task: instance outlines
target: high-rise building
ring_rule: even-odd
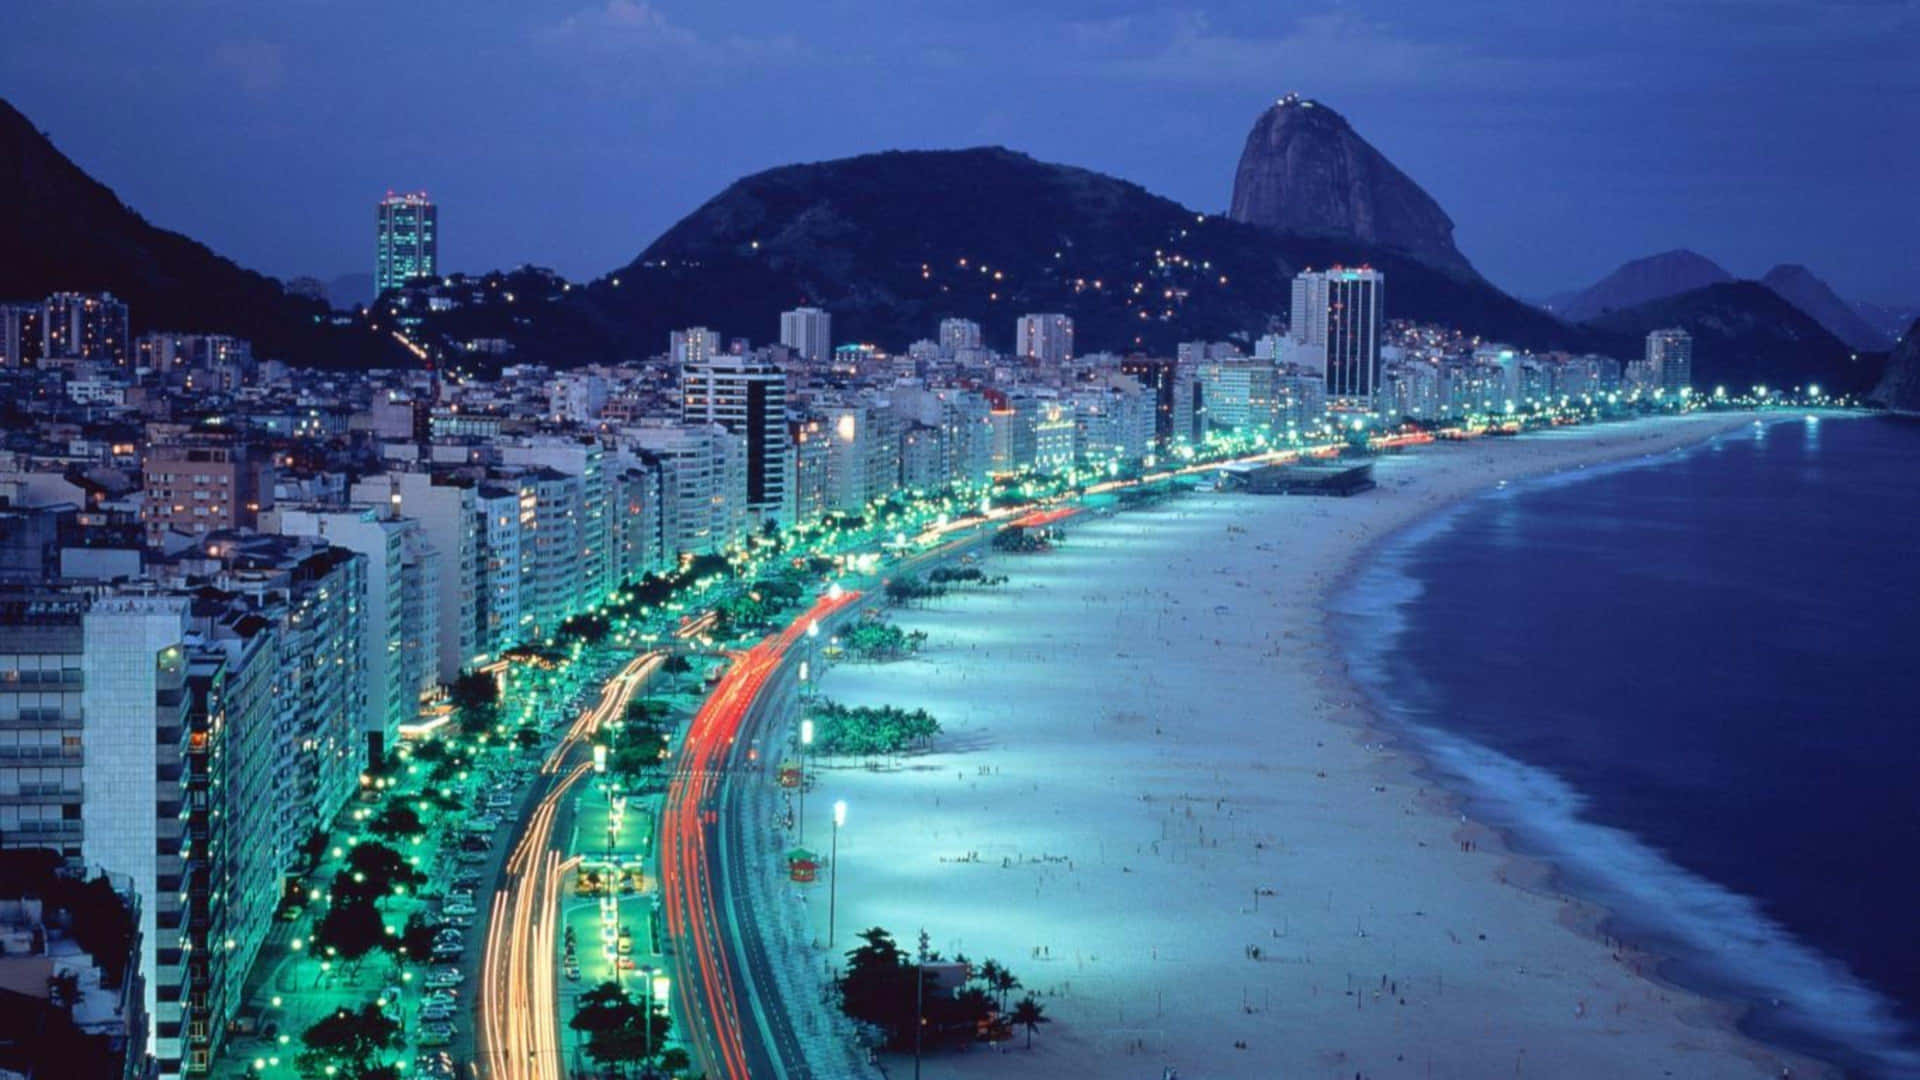
[[[673,364],[680,367],[693,363],[700,363],[721,354],[719,333],[703,327],[695,327],[670,333],[670,358]]]
[[[0,303],[0,367],[13,368],[37,365],[43,353],[44,344],[43,331],[45,307],[38,303]]]
[[[1173,360],[1133,355],[1121,361],[1120,371],[1138,382],[1153,402],[1153,438],[1156,444],[1164,447],[1173,440],[1175,433],[1175,386],[1176,364]]]
[[[718,424],[682,424],[648,420],[622,432],[634,448],[652,456],[662,465],[661,496],[662,544],[673,556],[717,551],[734,540],[745,520],[746,480],[744,441]]]
[[[803,307],[781,313],[779,343],[793,350],[803,359],[816,362],[830,360],[832,355],[831,314],[821,309],[812,307]]]
[[[1377,270],[1337,268],[1303,272],[1293,279],[1291,337],[1298,343],[1324,351],[1326,393],[1333,403],[1350,408],[1369,408],[1379,377],[1380,330],[1384,277]]]
[[[484,524],[477,533],[476,644],[481,653],[491,659],[524,641],[527,621],[522,608],[523,585],[530,575],[527,563],[532,554],[530,538],[523,539],[523,533],[532,529],[537,509],[535,495],[512,483],[482,482],[476,490],[476,505]]]
[[[571,483],[555,483],[550,477],[537,480],[540,494],[533,537],[537,573],[544,583],[535,596],[535,612],[542,612],[540,625],[549,633],[554,623],[600,603],[620,582],[614,573],[612,528],[606,482],[606,450],[597,440],[563,436],[533,436],[521,441],[500,444],[497,449],[503,464],[556,472]],[[557,549],[562,544],[573,545],[570,552]]]
[[[1056,365],[1064,363],[1073,357],[1073,320],[1064,314],[1029,314],[1018,318],[1016,326],[1016,355],[1033,363],[1043,365]]]
[[[150,545],[159,546],[169,531],[196,536],[256,524],[259,511],[271,507],[275,473],[267,458],[238,441],[205,439],[149,447],[144,461],[142,517]]]
[[[424,193],[390,194],[377,204],[375,289],[377,294],[400,287],[417,278],[437,276],[437,208]]]
[[[386,507],[305,507],[279,509],[264,517],[261,528],[287,536],[318,537],[366,557],[364,620],[360,622],[362,667],[367,685],[361,727],[367,763],[378,762],[397,738],[399,726],[415,719],[421,700],[437,690],[438,655],[437,586],[440,562],[416,519],[392,516]]]
[[[748,511],[759,521],[785,521],[791,512],[788,470],[788,432],[786,416],[786,374],[776,363],[744,356],[726,355],[682,367],[682,422],[692,425],[719,424],[745,442]],[[783,340],[788,317],[801,312],[790,312],[783,316]],[[824,321],[819,328],[824,343]]]
[[[76,360],[110,364],[117,367],[127,367],[130,357],[127,305],[110,294],[55,293],[45,302],[42,326],[42,357],[48,362]]]
[[[391,472],[361,479],[350,488],[350,499],[356,504],[388,507],[392,514],[416,519],[439,560],[435,604],[438,650],[436,659],[438,681],[452,683],[462,670],[484,663],[478,643],[478,591],[481,578],[479,533],[483,530],[474,481],[468,477],[422,472]]]
[[[978,322],[961,318],[947,318],[940,321],[938,345],[941,352],[951,358],[964,350],[975,350],[982,347],[982,329]]]
[[[1691,387],[1691,335],[1682,328],[1657,329],[1646,336],[1645,359],[1652,368],[1656,386],[1671,394],[1676,394]]]

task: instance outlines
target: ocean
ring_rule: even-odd
[[[1335,630],[1362,685],[1386,719],[1464,799],[1466,814],[1505,830],[1515,848],[1553,864],[1562,889],[1608,907],[1611,933],[1670,958],[1662,973],[1681,984],[1753,1006],[1744,1025],[1755,1036],[1836,1061],[1858,1076],[1920,1076],[1920,613],[1920,426],[1874,417],[1772,421],[1672,454],[1514,484],[1466,501],[1389,539],[1334,604]]]

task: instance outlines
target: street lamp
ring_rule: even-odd
[[[801,767],[799,809],[799,834],[800,846],[805,847],[805,805],[808,782],[808,762],[810,747],[814,738],[814,722],[811,718],[802,720],[800,729],[801,757]]]
[[[833,809],[833,827],[830,861],[829,949],[833,948],[836,936],[835,932],[837,909],[837,841],[839,832],[844,823],[846,815],[846,804],[844,800],[836,800]]]

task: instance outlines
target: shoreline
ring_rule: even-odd
[[[1444,749],[1423,744],[1423,731],[1382,715],[1375,689],[1351,669],[1356,650],[1336,621],[1358,619],[1337,602],[1344,596],[1358,597],[1365,579],[1389,551],[1397,558],[1449,528],[1448,520],[1494,490],[1484,487],[1379,535],[1352,561],[1342,579],[1327,588],[1321,606],[1320,633],[1344,668],[1342,677],[1329,681],[1369,702],[1362,728],[1407,758],[1412,775],[1446,792],[1436,802],[1435,811],[1461,820],[1463,834],[1477,831],[1488,848],[1509,860],[1500,881],[1562,904],[1561,920],[1572,931],[1635,958],[1638,976],[1696,1001],[1698,1022],[1726,1029],[1762,1052],[1793,1063],[1793,1075],[1844,1076],[1906,1074],[1902,1065],[1848,1041],[1841,1028],[1827,1029],[1806,1018],[1767,1023],[1768,987],[1718,966],[1713,952],[1681,931],[1648,924],[1644,915],[1618,909],[1602,876],[1582,880],[1581,867],[1548,841],[1528,837],[1529,823],[1498,812],[1519,807],[1497,792],[1474,789],[1482,780],[1435,759]],[[1814,409],[1799,413],[1749,414],[1753,421],[1648,454],[1609,456],[1574,466],[1509,478],[1516,490],[1582,481],[1587,475],[1650,467],[1706,450],[1709,444],[1753,427],[1799,422],[1802,418],[1828,420],[1880,420],[1885,414],[1859,410]],[[1845,991],[1863,991],[1885,1006],[1898,1007],[1833,958],[1756,908],[1756,918],[1816,959],[1837,965]],[[1726,887],[1702,876],[1700,883],[1717,890]],[[1751,902],[1747,894],[1726,890],[1728,897]],[[1640,836],[1625,832],[1631,843],[1646,843]],[[1677,866],[1671,869],[1689,877],[1693,872]],[[1426,734],[1450,736],[1443,728]],[[1551,770],[1539,770],[1557,783]]]
[[[1806,1049],[1755,1034],[1746,1024],[1758,1006],[1748,995],[1696,985],[1679,972],[1688,961],[1660,948],[1635,940],[1632,931],[1617,932],[1620,915],[1603,900],[1579,894],[1565,866],[1551,853],[1528,851],[1515,835],[1517,825],[1493,823],[1469,812],[1477,796],[1462,786],[1472,781],[1435,762],[1417,734],[1380,715],[1375,695],[1350,668],[1350,652],[1334,622],[1347,616],[1336,610],[1337,599],[1353,592],[1385,550],[1404,544],[1418,545],[1429,537],[1410,537],[1419,530],[1445,531],[1447,520],[1496,489],[1583,479],[1588,473],[1658,466],[1663,460],[1697,452],[1710,443],[1753,426],[1798,421],[1799,416],[1746,414],[1750,420],[1703,433],[1700,438],[1651,452],[1607,454],[1580,463],[1502,478],[1496,485],[1475,489],[1373,536],[1317,598],[1317,638],[1341,671],[1327,677],[1327,691],[1353,695],[1365,716],[1352,721],[1367,739],[1388,747],[1403,760],[1408,776],[1437,789],[1431,801],[1433,813],[1460,821],[1455,834],[1504,859],[1496,881],[1560,905],[1556,920],[1571,932],[1628,958],[1636,976],[1693,1001],[1678,1013],[1682,1021],[1720,1029],[1752,1045],[1756,1058],[1771,1067],[1775,1056],[1792,1063],[1793,1076],[1845,1077],[1845,1068]]]
[[[1570,895],[1560,889],[1559,871],[1551,861],[1515,850],[1503,831],[1482,822],[1465,820],[1460,811],[1469,797],[1466,791],[1456,789],[1424,754],[1410,733],[1398,731],[1392,723],[1379,715],[1349,669],[1348,659],[1334,626],[1333,600],[1351,587],[1356,577],[1377,557],[1382,547],[1429,522],[1441,518],[1473,497],[1507,484],[1539,479],[1555,474],[1568,474],[1682,451],[1767,418],[1744,414],[1714,414],[1659,421],[1638,421],[1540,433],[1488,445],[1480,442],[1423,448],[1408,455],[1381,459],[1382,491],[1337,501],[1343,505],[1335,507],[1317,500],[1264,500],[1249,496],[1211,496],[1204,504],[1188,498],[1169,505],[1172,510],[1142,511],[1135,515],[1121,515],[1122,522],[1129,517],[1167,517],[1180,520],[1195,516],[1216,518],[1237,516],[1273,525],[1276,519],[1292,518],[1292,528],[1306,537],[1320,536],[1320,543],[1303,543],[1299,552],[1289,548],[1282,558],[1297,555],[1279,576],[1287,579],[1281,583],[1291,591],[1285,601],[1262,613],[1263,620],[1250,629],[1271,631],[1267,640],[1276,647],[1267,655],[1279,658],[1270,666],[1275,669],[1290,669],[1276,676],[1276,681],[1283,684],[1293,675],[1296,699],[1303,691],[1308,701],[1290,700],[1288,704],[1301,706],[1298,716],[1270,750],[1277,753],[1276,761],[1307,748],[1307,739],[1313,739],[1313,746],[1322,749],[1335,741],[1329,737],[1336,730],[1344,733],[1348,746],[1335,774],[1349,797],[1371,790],[1376,801],[1381,793],[1398,793],[1409,804],[1403,813],[1409,817],[1418,814],[1422,820],[1409,827],[1404,821],[1392,824],[1396,834],[1412,833],[1417,835],[1379,836],[1380,827],[1387,822],[1371,820],[1353,821],[1344,809],[1331,809],[1335,804],[1314,802],[1320,789],[1310,777],[1325,781],[1331,775],[1328,768],[1311,775],[1303,770],[1295,774],[1305,782],[1281,790],[1281,800],[1299,803],[1292,811],[1318,811],[1330,828],[1344,829],[1358,850],[1337,849],[1318,853],[1319,869],[1314,888],[1356,873],[1354,863],[1423,862],[1422,870],[1432,869],[1424,865],[1433,861],[1429,855],[1403,856],[1372,851],[1374,843],[1385,845],[1396,839],[1415,839],[1422,850],[1431,846],[1425,835],[1441,830],[1448,843],[1458,846],[1471,862],[1474,869],[1462,877],[1456,868],[1449,872],[1462,880],[1447,880],[1443,889],[1456,917],[1483,909],[1515,907],[1511,902],[1500,901],[1493,892],[1511,892],[1532,898],[1528,906],[1538,905],[1553,933],[1580,940],[1582,956],[1571,955],[1576,951],[1570,946],[1548,942],[1538,966],[1554,968],[1555,992],[1572,995],[1577,1001],[1573,1025],[1561,1017],[1559,1026],[1576,1029],[1602,1027],[1614,1042],[1632,1042],[1632,1051],[1620,1057],[1609,1057],[1603,1051],[1596,1060],[1594,1048],[1583,1043],[1593,1037],[1579,1030],[1554,1033],[1537,1030],[1540,1024],[1548,1023],[1547,1018],[1517,1017],[1522,1033],[1484,1031],[1465,1041],[1485,1048],[1488,1056],[1477,1056],[1471,1048],[1463,1053],[1458,1047],[1449,1048],[1428,1042],[1427,1070],[1433,1068],[1437,1057],[1446,1059],[1453,1070],[1493,1067],[1493,1054],[1513,1049],[1509,1044],[1519,1039],[1522,1061],[1530,1048],[1543,1052],[1535,1059],[1551,1073],[1562,1075],[1594,1075],[1592,1068],[1601,1061],[1624,1072],[1633,1072],[1636,1066],[1663,1063],[1669,1067],[1678,1067],[1690,1075],[1781,1075],[1781,1069],[1793,1069],[1793,1075],[1824,1074],[1832,1069],[1827,1063],[1806,1058],[1799,1053],[1762,1043],[1739,1028],[1747,1009],[1731,1001],[1717,999],[1672,981],[1662,970],[1663,958],[1652,952],[1630,948],[1609,939],[1608,921],[1612,914],[1598,904]],[[1207,1060],[1211,1055],[1192,1044],[1216,1036],[1217,1032],[1199,1031],[1190,1037],[1168,1035],[1162,1028],[1132,1038],[1122,1051],[1114,1049],[1109,1038],[1105,1047],[1091,1045],[1084,1029],[1075,1050],[1076,1067],[1090,1069],[1086,1075],[1104,1075],[1121,1071],[1136,1072],[1146,1064],[1138,1059],[1142,1053],[1182,1069],[1184,1075],[1233,1075],[1233,1055]],[[1239,1057],[1240,1068],[1276,1069],[1291,1075],[1308,1067],[1333,1066],[1327,1075],[1352,1075],[1357,1065],[1367,1076],[1422,1075],[1404,1054],[1392,1059],[1377,1060],[1380,1048],[1365,1045],[1373,1029],[1350,1020],[1343,1023],[1344,1031],[1330,1032],[1324,1038],[1354,1042],[1354,1047],[1331,1052],[1338,1060],[1337,1067],[1325,1051],[1305,1062],[1293,1057],[1286,1066],[1258,1058]],[[1421,940],[1417,945],[1410,939],[1418,933],[1410,928],[1395,927],[1390,936],[1408,935],[1407,951],[1420,953],[1419,963],[1435,968],[1458,967],[1458,971],[1440,970],[1420,978],[1432,977],[1443,988],[1450,978],[1464,985],[1471,999],[1477,978],[1485,981],[1492,994],[1520,1001],[1511,982],[1528,980],[1529,953],[1521,952],[1517,959],[1505,955],[1496,965],[1504,968],[1498,979],[1491,979],[1471,961],[1459,959],[1460,953],[1435,947],[1433,940]],[[837,666],[823,678],[823,691],[832,697],[857,703],[886,702],[907,705],[920,704],[911,693],[902,696],[894,684],[902,681],[886,668],[846,668]],[[930,815],[922,797],[918,815],[904,812],[900,804],[910,792],[894,791],[896,805],[888,806],[883,783],[846,784],[836,773],[843,771],[847,763],[838,768],[823,762],[820,787],[825,788],[853,786],[862,790],[862,799],[877,814],[902,816],[919,824],[918,832],[911,826],[893,831],[904,834],[901,839],[938,840],[946,817],[936,809]],[[971,755],[1000,749],[995,735],[950,730],[931,753],[906,760],[912,769],[943,770],[950,765],[920,764],[928,760],[963,763],[955,778],[965,782],[964,761]],[[1118,946],[1127,945],[1126,935],[1161,935],[1170,938],[1168,948],[1177,953],[1185,951],[1183,935],[1189,939],[1209,936],[1190,927],[1183,928],[1178,919],[1131,918],[1123,910],[1118,918],[1124,925]],[[1484,1001],[1460,1002],[1469,1010],[1463,1014],[1453,1002],[1440,1002],[1443,993],[1434,995],[1435,1000],[1418,1003],[1431,1015],[1406,1027],[1419,1027],[1424,1038],[1432,1039],[1435,1027],[1444,1032],[1464,1022],[1476,1022],[1474,1014],[1490,1006]],[[1216,811],[1230,801],[1238,805],[1251,801],[1257,814],[1267,785],[1276,783],[1271,776],[1223,778],[1217,767],[1213,780],[1222,786],[1216,789],[1226,793],[1216,802]],[[1051,1032],[1044,1028],[1035,1043],[1035,1055],[1015,1054],[1005,1059],[995,1075],[1039,1075],[1062,1064],[1053,1053],[1038,1053]],[[1104,1007],[1099,1001],[1085,1002],[1079,1000],[1082,992],[1068,990],[1057,1001],[1051,997],[1042,999],[1059,1018],[1089,1028],[1093,1010]],[[1337,955],[1334,964],[1351,964],[1357,955],[1366,955],[1367,943],[1357,947],[1332,940],[1316,941],[1311,950],[1303,945],[1300,963],[1308,965],[1325,961],[1308,956],[1309,951],[1327,948]],[[1272,1005],[1272,992],[1277,982],[1282,993],[1301,991],[1302,978],[1278,978],[1268,974],[1267,1004],[1257,1009],[1246,1002],[1247,987],[1241,989],[1243,1012],[1250,1018],[1266,1013]],[[962,1055],[928,1062],[928,1073],[935,1076],[968,1076],[976,1073],[969,1065],[975,1055]],[[844,938],[846,929],[878,922],[889,927],[903,941],[911,937],[915,928],[896,919],[855,917],[841,924]],[[1324,529],[1320,533],[1302,532],[1300,518],[1335,519],[1320,524],[1345,526],[1340,535],[1330,542]],[[1014,559],[1007,562],[1004,569],[1013,575],[1016,589],[1024,578],[1046,563]],[[1625,1017],[1631,1009],[1635,1019],[1608,1021],[1598,1016],[1598,999],[1609,994],[1616,998],[1616,1017]],[[862,905],[861,910],[923,907],[926,903],[899,903],[900,897],[881,897]],[[945,618],[931,618],[921,611],[904,611],[896,616],[908,624],[941,623],[953,621]],[[1193,1003],[1195,1015],[1184,1018],[1184,1026],[1190,1029],[1199,1027],[1197,1013],[1209,1006],[1217,1006],[1217,1000],[1209,1000],[1203,992]],[[1166,1017],[1160,1005],[1161,991],[1155,990],[1155,1020],[1172,1021],[1171,1027],[1183,1025],[1178,1005],[1173,1017]],[[1129,993],[1123,986],[1128,979],[1139,980],[1143,974],[1128,974],[1121,977],[1122,988],[1114,992],[1098,991],[1086,996],[1104,1000]],[[1225,969],[1233,965],[1216,963],[1195,978],[1220,983]],[[926,663],[947,662],[965,682],[969,674],[964,662],[955,665],[956,657],[935,656]],[[1353,974],[1350,970],[1344,997],[1353,999],[1356,1008],[1361,1008],[1368,991],[1354,992]],[[1146,672],[1149,681],[1163,677],[1173,679],[1181,675],[1181,666],[1177,664],[1164,671],[1157,667]],[[1032,967],[1032,957],[1024,963],[1017,953],[1008,961],[1004,948],[999,957],[1020,974]],[[1649,1001],[1656,1003],[1668,1022],[1644,1020],[1641,1011]],[[1232,866],[1224,873],[1215,867],[1205,867],[1208,872],[1195,875],[1195,880],[1219,878],[1237,873],[1242,867]],[[970,609],[1000,606],[997,602],[969,597],[952,606]],[[1119,1005],[1113,1018],[1114,1030],[1134,1030],[1126,1021],[1126,1004]],[[1231,555],[1222,550],[1217,575],[1247,568],[1231,565]],[[1323,989],[1319,974],[1310,977],[1313,998],[1334,992],[1331,984]],[[865,857],[855,852],[842,852],[849,868],[858,870]],[[1233,544],[1235,527],[1244,533],[1254,526],[1227,524],[1229,547],[1245,546]],[[1171,792],[1142,792],[1140,799],[1150,804],[1157,798],[1171,797]],[[1247,821],[1257,827],[1279,823],[1285,815]],[[1039,898],[1053,882],[1043,874],[1033,893]],[[1254,765],[1255,770],[1271,772],[1287,770],[1285,763],[1268,766]],[[1035,765],[1043,772],[1051,766],[1015,758],[1014,766]],[[1182,886],[1185,873],[1169,876],[1168,887]],[[1272,928],[1275,941],[1293,933],[1291,929]],[[1423,497],[1418,503],[1392,499],[1395,494]],[[1103,804],[1081,797],[1074,809]],[[1095,588],[1099,582],[1070,582],[1076,588]],[[922,874],[931,877],[952,878],[928,867]],[[1188,902],[1199,903],[1209,898],[1203,894],[1184,897]],[[1414,1034],[1395,1025],[1395,1036],[1410,1037]],[[1101,863],[1106,863],[1106,840],[1100,841]],[[1244,1039],[1229,1044],[1243,1051],[1249,1047]],[[1116,659],[1126,660],[1135,658],[1128,651],[1118,652]],[[1153,948],[1150,959],[1161,962],[1160,947]],[[1383,985],[1398,983],[1383,972],[1380,977]],[[1386,874],[1406,873],[1407,867],[1392,867]],[[975,610],[970,613],[975,623],[987,617]],[[1325,938],[1327,927],[1322,925],[1315,928],[1315,934]],[[1595,999],[1594,1015],[1589,1015],[1588,995]],[[1333,893],[1327,892],[1327,912],[1331,914]],[[1007,891],[1001,886],[989,886],[986,893]],[[1228,985],[1239,979],[1238,973],[1224,977]],[[976,960],[993,953],[980,953],[967,950]],[[1362,926],[1358,937],[1367,940],[1370,932]],[[1115,803],[1102,809],[1116,810],[1125,808],[1123,804]],[[1118,527],[1109,531],[1139,532],[1143,530]],[[1071,927],[1071,922],[1056,917],[1052,922]],[[1461,940],[1448,930],[1457,951]],[[933,652],[939,654],[940,639],[935,636]],[[936,932],[936,948],[947,938]],[[1034,588],[1048,588],[1054,583],[1041,581]],[[1186,806],[1186,817],[1193,818],[1193,804]],[[1076,958],[1076,970],[1084,970],[1085,963]],[[1502,884],[1517,886],[1512,891],[1497,888]],[[980,766],[998,773],[1000,765]],[[1254,896],[1254,911],[1259,909],[1259,893]],[[1213,612],[1225,611],[1228,605],[1216,605]],[[1043,985],[1039,979],[1028,978],[1030,985]],[[973,626],[972,633],[981,637],[981,627]],[[1074,551],[1073,539],[1062,552]],[[939,795],[934,796],[933,809],[940,806]],[[1104,944],[1116,945],[1110,933]],[[1152,845],[1154,855],[1159,855],[1159,843]],[[1398,1003],[1404,1007],[1409,1005],[1404,995]],[[1032,789],[1036,795],[1042,789],[1037,782]],[[1510,451],[1508,447],[1525,447],[1525,451]],[[1362,923],[1364,916],[1355,915],[1355,924]],[[1394,945],[1394,957],[1399,957],[1399,944]],[[1426,910],[1412,912],[1416,916],[1426,916]],[[1158,524],[1158,520],[1147,522],[1146,529]],[[1061,558],[1061,552],[1041,558]],[[1205,670],[1185,674],[1210,675]],[[1287,1012],[1290,1005],[1282,1003],[1280,1011]],[[1066,778],[1053,777],[1064,787]],[[1293,1002],[1293,1011],[1299,1011],[1300,1002]],[[1276,700],[1286,699],[1285,692],[1276,695]],[[1203,825],[1201,849],[1206,847]],[[1166,837],[1166,823],[1161,821],[1162,833]],[[1042,636],[1049,639],[1056,636],[1049,631]],[[1002,868],[1019,869],[1006,862]],[[1346,545],[1347,539],[1355,539],[1360,542]],[[1220,1027],[1236,1027],[1230,1023],[1220,1023]],[[1381,994],[1371,991],[1377,1003]],[[1245,916],[1248,909],[1241,907],[1240,916]],[[1505,966],[1513,966],[1514,972],[1504,971]],[[1710,1058],[1713,1065],[1701,1070]],[[1194,510],[1195,514],[1184,514],[1181,510]],[[946,748],[949,744],[959,746],[958,750]],[[1324,917],[1317,921],[1324,925],[1329,920]],[[1122,868],[1129,874],[1134,873],[1131,867]],[[923,913],[919,917],[937,922]],[[1641,988],[1637,995],[1632,989],[1635,985]],[[1499,1025],[1479,1024],[1488,1029]],[[1369,887],[1377,887],[1379,882],[1369,882]],[[1178,553],[1178,545],[1167,550]],[[1223,596],[1238,595],[1229,590]],[[1488,940],[1484,931],[1479,940]],[[1179,798],[1192,798],[1183,792]],[[1074,883],[1077,890],[1085,883]],[[1006,666],[1007,671],[1022,670]],[[1083,848],[1079,857],[1087,858]],[[1232,746],[1231,738],[1223,747]],[[1216,639],[1216,648],[1224,643]],[[1277,725],[1271,731],[1282,732]],[[1354,780],[1364,786],[1354,787]],[[1260,959],[1256,949],[1253,959]],[[1224,991],[1227,985],[1214,988]],[[967,940],[978,940],[970,934]],[[1092,610],[1092,597],[1087,604]]]

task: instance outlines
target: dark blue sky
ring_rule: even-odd
[[[0,39],[0,88],[67,152],[156,223],[184,231],[249,265],[280,275],[368,270],[373,200],[388,189],[426,188],[441,204],[443,264],[462,270],[535,262],[587,277],[626,262],[672,222],[742,174],[776,165],[889,148],[1003,144],[1039,157],[1112,172],[1201,210],[1223,210],[1246,129],[1269,100],[1292,89],[1327,102],[1438,199],[1456,221],[1458,246],[1496,283],[1527,296],[1585,283],[1629,258],[1686,245],[1747,276],[1782,261],[1803,262],[1855,299],[1920,302],[1920,5],[1910,0],[1616,0],[1595,4],[1455,0],[1449,3],[1194,4],[897,0],[556,0],[388,0],[13,0]]]

